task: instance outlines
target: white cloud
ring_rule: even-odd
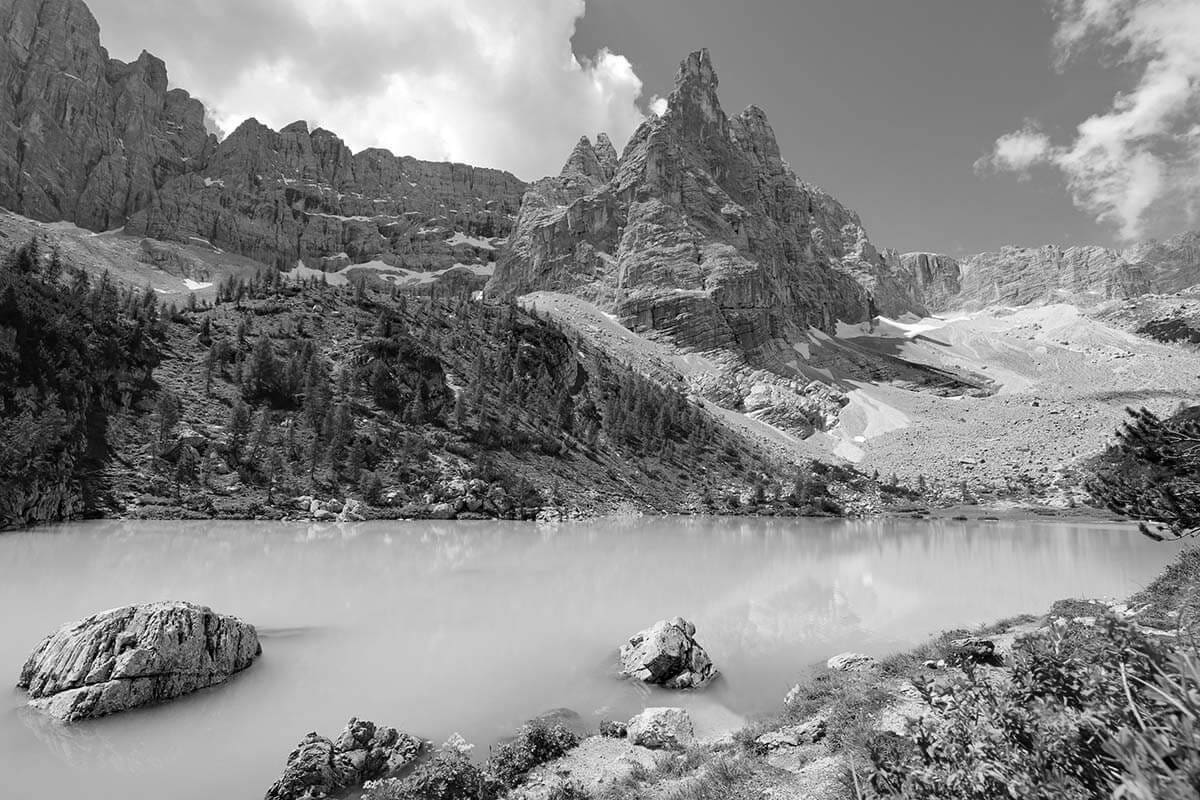
[[[998,138],[992,154],[976,164],[1021,173],[1038,163],[1050,163],[1062,173],[1077,205],[1101,221],[1117,225],[1121,236],[1129,240],[1143,235],[1151,215],[1186,213],[1195,219],[1194,193],[1200,188],[1200,33],[1200,3],[1195,0],[1052,0],[1057,27],[1055,42],[1058,66],[1092,48],[1115,53],[1127,64],[1141,70],[1135,87],[1116,96],[1110,108],[1079,123],[1072,143],[1056,147],[1029,122],[1022,130]]]
[[[102,24],[102,38],[118,57],[132,58],[144,47],[166,60],[172,83],[207,101],[215,123],[228,132],[250,115],[276,128],[301,118],[336,132],[355,151],[372,145],[427,159],[447,159],[507,169],[526,179],[557,172],[580,136],[606,131],[619,147],[645,117],[641,80],[627,58],[604,48],[589,58],[577,58],[570,47],[576,24],[585,12],[584,0],[405,0],[404,4],[386,0],[176,0],[170,3],[133,4],[125,0],[91,0],[90,4]]]
[[[1028,120],[1022,129],[1004,135],[997,139],[992,153],[978,160],[975,164],[976,172],[983,172],[990,169],[1009,171],[1026,174],[1031,167],[1047,160],[1053,150],[1049,137],[1041,131],[1035,121]]]

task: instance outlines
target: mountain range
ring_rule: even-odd
[[[221,140],[209,131],[203,104],[169,83],[165,63],[145,51],[131,64],[108,57],[95,19],[82,0],[4,0],[0,10],[0,208],[0,235],[17,242],[36,232],[49,238],[69,262],[186,301],[188,294],[210,299],[220,281],[266,268],[334,284],[361,281],[393,290],[514,300],[547,314],[631,368],[684,393],[712,414],[793,459],[840,458],[908,475],[928,473],[949,482],[964,469],[954,447],[905,461],[906,431],[925,421],[941,430],[966,402],[1005,402],[1037,390],[1071,403],[1049,365],[1059,348],[1077,354],[1102,345],[1144,355],[1153,374],[1166,356],[1149,343],[1127,341],[1112,314],[1144,304],[1163,314],[1160,298],[1200,284],[1200,231],[1116,250],[1099,246],[1013,248],[956,259],[940,253],[900,253],[873,244],[860,217],[828,192],[803,180],[784,159],[765,112],[754,105],[730,117],[719,103],[717,73],[707,50],[695,51],[681,62],[665,111],[644,121],[619,153],[605,134],[581,138],[559,174],[528,183],[500,170],[418,160],[373,147],[354,154],[335,133],[298,121],[276,131],[251,118]],[[1026,473],[1045,487],[1063,479],[1065,451],[1051,463],[1031,462]],[[1040,308],[1066,305],[1080,329],[1058,335]],[[1092,354],[1063,374],[1073,381],[1109,368]],[[1129,392],[1116,392],[1095,426],[1108,426]],[[891,437],[875,454],[866,444]],[[987,353],[971,344],[986,333]],[[1134,369],[1129,386],[1146,378]]]

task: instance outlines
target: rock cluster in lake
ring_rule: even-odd
[[[425,741],[387,726],[378,726],[373,722],[351,718],[344,730],[334,741],[313,731],[307,734],[288,757],[284,773],[265,794],[266,800],[298,800],[331,796],[360,787],[366,782],[394,775],[417,760],[426,748]]]
[[[219,614],[206,607],[183,602],[160,602],[114,609],[68,624],[46,638],[31,655],[22,670],[17,686],[28,690],[31,705],[64,722],[104,716],[140,706],[166,701],[223,682],[251,665],[262,650],[254,627],[234,617]]]
[[[695,639],[696,626],[680,617],[663,620],[631,637],[620,649],[621,675],[670,689],[692,689],[704,686],[717,676],[718,671],[708,654]]]

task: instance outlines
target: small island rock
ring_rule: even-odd
[[[223,682],[250,665],[262,651],[255,628],[235,617],[218,614],[209,608],[184,602],[162,602],[117,608],[66,625],[44,639],[25,664],[17,684],[28,691],[31,705],[64,722],[104,716],[140,706],[162,702]]]
[[[704,649],[694,638],[696,626],[680,617],[669,620],[661,620],[649,628],[634,635],[620,650],[621,675],[648,683],[660,685],[670,689],[700,688],[717,676],[718,671]]]

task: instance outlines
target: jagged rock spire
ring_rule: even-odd
[[[594,148],[591,141],[587,136],[582,136],[559,174],[565,177],[575,175],[583,176],[601,182],[611,179],[615,172],[617,163],[616,151],[605,132],[597,135],[597,143]]]
[[[668,109],[667,114],[698,121],[723,122],[724,118],[717,95],[719,80],[707,49],[702,49],[692,53],[682,61],[675,77],[675,86],[668,100]]]

